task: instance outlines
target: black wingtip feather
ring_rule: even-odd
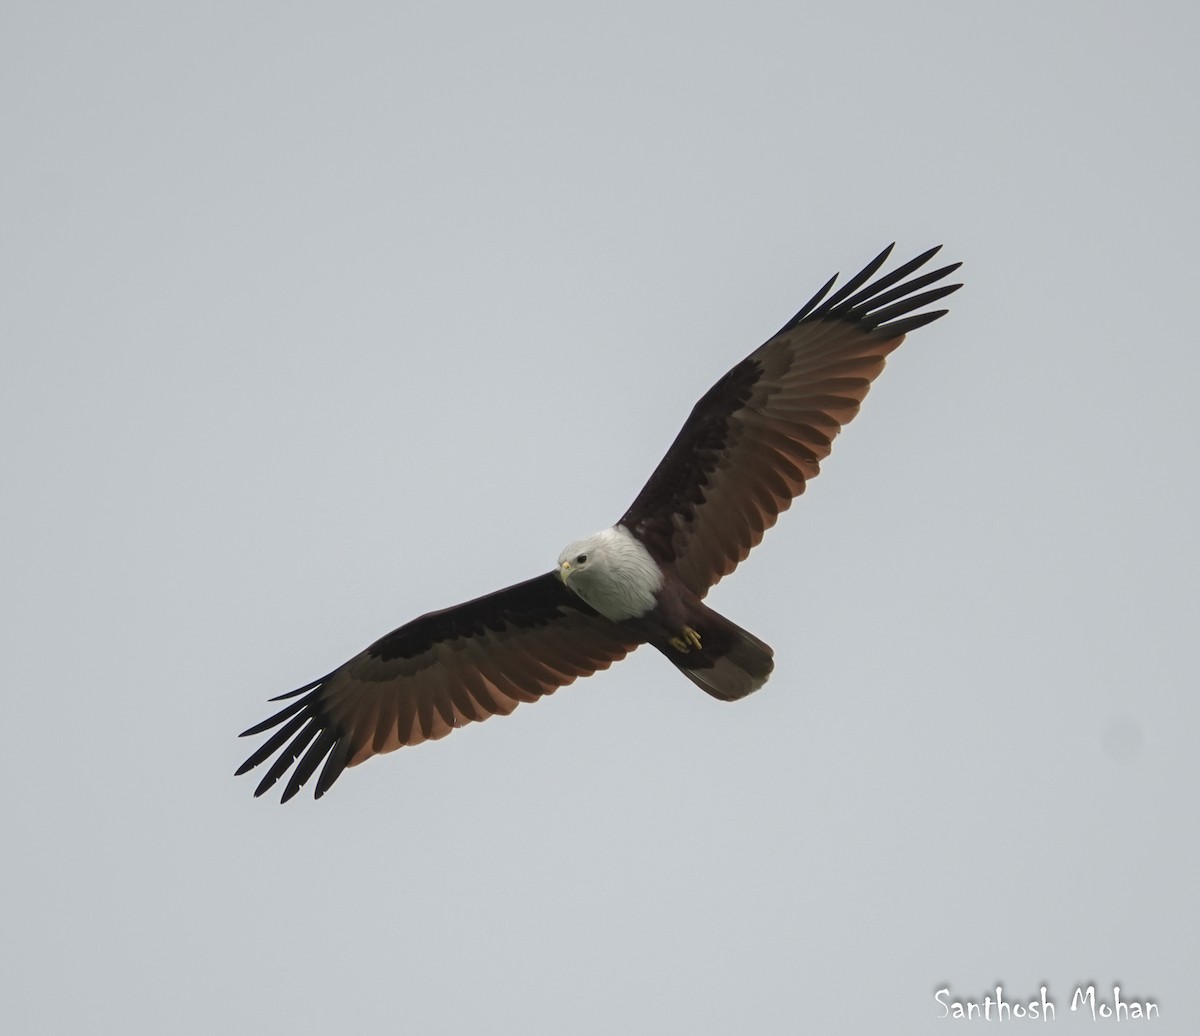
[[[962,263],[956,263],[921,275],[885,291],[877,285],[873,285],[846,302],[849,308],[861,307],[864,312],[872,312],[906,296],[911,296],[916,292],[943,279],[960,267]],[[869,307],[863,304],[870,302]]]
[[[338,738],[337,732],[329,728],[325,728],[303,755],[292,774],[280,802],[286,802],[301,790],[313,773],[333,747]]]
[[[280,748],[303,726],[308,718],[302,714],[293,718],[277,731],[246,760],[236,772],[234,776],[239,776],[258,766]]]
[[[864,308],[863,312],[868,315],[875,329],[889,332],[893,331],[888,322],[947,296],[960,288],[962,284],[954,284],[933,289],[914,296],[907,297],[879,311]]]
[[[811,313],[808,319],[826,319],[846,321],[858,325],[868,331],[895,337],[935,320],[946,311],[933,314],[915,314],[915,310],[938,300],[958,289],[960,284],[938,287],[926,291],[922,290],[942,280],[960,267],[962,263],[954,263],[906,280],[939,253],[942,246],[938,244],[858,290],[864,279],[861,274],[855,278],[855,292],[849,293],[843,290]],[[872,274],[878,269],[878,258],[865,268]]]
[[[864,287],[889,258],[896,246],[892,243],[833,294],[829,294],[837,280],[836,274],[777,333],[786,333],[805,321],[827,319],[848,321],[863,326],[868,330],[892,334],[905,333],[900,328],[911,330],[930,322],[945,312],[904,320],[898,319],[961,286],[939,289],[940,295],[934,293],[916,294],[923,289],[941,280],[959,268],[962,263],[955,263],[904,281],[941,251],[942,245],[934,246]],[[883,318],[877,311],[890,306]]]
[[[267,700],[272,701],[280,701],[296,697],[308,691],[312,690],[329,679],[328,675],[311,682],[295,690],[278,695]]]
[[[314,792],[314,799],[320,799],[346,768],[350,751],[350,742],[348,738],[343,737],[338,739],[328,757],[318,777]]]
[[[861,300],[875,297],[886,289],[897,283],[923,265],[940,250],[941,245],[932,248],[890,272],[880,277],[860,292],[854,298],[843,301],[838,307],[826,306],[823,312],[828,316],[843,316],[854,313]]]
[[[835,309],[849,296],[856,291],[871,277],[877,272],[890,255],[895,246],[895,241],[888,246],[866,266],[827,301],[826,306],[831,311]]]
[[[894,337],[905,335],[938,319],[948,313],[949,309],[942,309],[910,317],[885,326],[882,330]]]
[[[260,783],[255,793],[256,797],[266,791],[276,783],[321,731],[321,721],[315,716],[308,719],[307,723],[294,737],[274,761]]]
[[[278,725],[305,707],[307,701],[301,700],[292,703],[270,717],[240,733],[238,737],[244,737],[256,735]]]
[[[343,741],[329,728],[320,700],[321,690],[331,677],[327,676],[311,682],[296,690],[269,699],[275,702],[305,694],[268,718],[242,732],[239,736],[253,736],[276,728],[267,740],[256,749],[234,773],[238,777],[259,766],[279,752],[254,792],[255,797],[259,797],[277,783],[297,759],[301,761],[285,789],[284,802],[293,797],[334,745]],[[324,750],[310,759],[313,748],[308,747],[314,738],[325,745]],[[344,763],[335,773],[327,766],[321,773],[331,772],[330,782],[345,767]]]
[[[819,305],[836,282],[839,275],[834,274],[794,316],[780,329],[780,333],[790,330],[804,319]]]

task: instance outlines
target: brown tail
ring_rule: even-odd
[[[703,643],[703,648],[683,653],[668,645],[654,644],[661,652],[695,684],[712,696],[724,701],[738,700],[758,689],[765,683],[773,669],[773,650],[766,644],[712,609],[704,608],[706,615],[697,628]]]

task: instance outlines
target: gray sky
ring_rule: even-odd
[[[1020,1001],[1047,984],[1063,1031],[1091,1026],[1068,1007],[1077,983],[1161,1004],[1154,1032],[1196,1032],[1197,889],[1196,488],[1197,70],[1195,5],[1038,4],[968,5],[6,4],[0,14],[4,538],[5,828],[1,1024],[9,1032],[775,1033],[940,1031],[935,989],[978,1001],[999,982]],[[905,343],[811,489],[710,602],[775,647],[778,667],[765,689],[735,706],[709,700],[649,649],[534,706],[349,771],[323,801],[251,799],[256,779],[231,776],[252,746],[233,735],[267,715],[267,698],[309,681],[408,619],[549,569],[563,544],[619,517],[707,386],[775,330],[835,269],[851,274],[892,239],[902,260],[936,242],[965,264],[950,316]]]

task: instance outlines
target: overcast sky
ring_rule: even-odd
[[[1197,1032],[1197,469],[1197,8],[1183,4],[7,4],[0,8],[0,304],[5,712],[1,1027],[8,1032],[780,1033],[942,1031],[935,991],[977,1002],[998,984],[1020,1002],[1047,986],[1063,1031],[1092,1026],[1069,1006],[1076,985],[1160,1005],[1155,1033]],[[901,261],[935,243],[964,265],[950,314],[903,345],[810,490],[709,602],[775,647],[777,668],[764,690],[736,705],[708,699],[651,650],[517,712],[349,770],[323,800],[251,798],[257,778],[231,776],[254,745],[234,735],[268,714],[267,698],[318,677],[403,621],[550,569],[564,543],[612,523],[631,501],[700,395],[838,270],[851,274],[893,239]]]

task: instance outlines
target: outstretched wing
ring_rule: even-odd
[[[677,438],[621,521],[645,544],[661,565],[673,565],[682,582],[702,597],[714,583],[734,570],[815,475],[840,429],[854,417],[872,382],[883,369],[886,356],[900,345],[906,333],[942,316],[947,311],[915,312],[958,289],[959,283],[929,288],[958,268],[958,263],[909,278],[939,251],[935,247],[863,288],[885,262],[891,246],[829,298],[836,276],[774,336],[720,379],[695,407]]]
[[[564,587],[553,572],[449,609],[430,613],[390,633],[327,676],[272,700],[297,699],[274,715],[242,733],[245,737],[278,728],[236,771],[239,775],[276,756],[254,793],[261,796],[295,764],[282,796],[284,802],[294,796],[324,761],[314,792],[319,799],[345,768],[380,753],[442,737],[466,723],[512,712],[520,702],[534,701],[581,676],[604,669],[636,647],[638,643]]]

